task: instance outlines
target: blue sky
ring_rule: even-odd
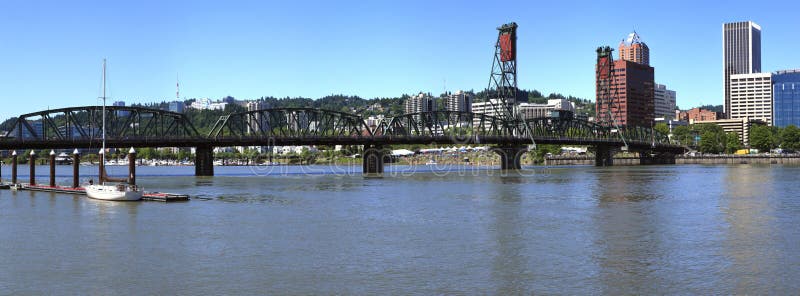
[[[799,68],[800,1],[727,1],[723,4],[711,1],[502,1],[504,7],[495,7],[499,1],[212,1],[85,1],[0,1],[0,119],[51,108],[97,104],[100,91],[102,58],[109,59],[108,89],[111,99],[142,103],[174,99],[176,74],[180,77],[181,97],[220,98],[229,94],[241,100],[263,96],[300,96],[316,98],[330,94],[349,94],[367,98],[397,96],[404,93],[453,91],[459,89],[482,89],[487,86],[497,26],[511,21],[518,22],[519,87],[550,93],[555,92],[593,99],[595,48],[603,44],[615,47],[634,28],[651,49],[651,63],[655,68],[656,81],[677,91],[679,107],[722,103],[721,23],[751,19],[762,26],[763,71]]]

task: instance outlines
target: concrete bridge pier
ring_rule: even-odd
[[[500,159],[501,170],[521,170],[521,159],[525,152],[527,152],[527,146],[500,146],[492,148],[492,151],[500,155],[501,161]]]
[[[214,176],[213,159],[213,148],[210,146],[197,146],[195,152],[195,176]]]
[[[595,166],[613,166],[613,155],[614,155],[612,147],[604,145],[598,145],[595,149]]]
[[[383,177],[384,165],[384,158],[388,156],[385,150],[382,145],[365,145],[364,148],[362,168],[364,177],[379,178]]]

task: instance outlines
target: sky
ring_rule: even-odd
[[[498,25],[514,21],[518,24],[518,84],[521,88],[594,99],[594,68],[597,46],[609,45],[614,48],[634,29],[648,45],[657,83],[676,91],[678,107],[688,108],[704,104],[722,104],[722,23],[752,19],[762,27],[762,71],[770,71],[799,68],[800,1],[345,1],[68,1],[0,0],[0,120],[22,114],[57,108],[100,104],[102,59],[108,59],[108,100],[123,100],[129,104],[175,100],[177,79],[180,83],[180,98],[221,98],[229,95],[239,99],[254,99],[262,96],[318,98],[330,94],[356,95],[364,98],[393,97],[411,93],[485,89],[488,84]]]

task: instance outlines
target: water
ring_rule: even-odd
[[[419,166],[428,172],[409,173],[413,168],[397,167],[383,179],[363,179],[356,168],[341,167],[334,176],[325,167],[311,167],[313,174],[303,174],[300,167],[255,168],[218,167],[214,178],[193,178],[193,167],[139,167],[139,183],[151,190],[186,193],[195,197],[191,202],[168,204],[152,202],[114,203],[58,194],[0,191],[0,294],[235,294],[770,294],[795,294],[800,288],[800,191],[796,185],[800,166],[680,166],[596,167],[581,166],[528,169],[521,175],[501,175],[497,170],[483,169],[447,173]],[[59,183],[69,184],[70,167],[59,167]],[[37,168],[38,182],[47,183],[47,167]],[[112,168],[110,172],[124,175],[124,168]],[[94,173],[95,168],[83,168],[83,175]],[[3,167],[3,178],[9,177],[8,167]]]

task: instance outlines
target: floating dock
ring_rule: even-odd
[[[25,190],[42,192],[61,193],[65,194],[82,195],[86,195],[85,189],[81,187],[74,188],[70,187],[53,186],[35,185],[20,184],[17,188],[19,190]],[[142,200],[147,201],[174,202],[189,201],[189,196],[185,194],[180,194],[156,192],[144,192],[142,196]]]

